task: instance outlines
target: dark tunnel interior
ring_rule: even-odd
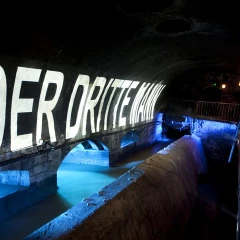
[[[238,178],[239,158],[240,96],[240,29],[238,4],[233,2],[212,0],[172,0],[131,2],[124,0],[90,1],[51,3],[47,1],[25,2],[1,2],[0,73],[0,109],[2,113],[0,128],[0,184],[13,183],[8,179],[10,175],[20,190],[30,186],[29,192],[41,187],[40,183],[49,181],[49,194],[42,191],[40,195],[50,195],[50,191],[56,191],[57,170],[64,158],[78,145],[82,156],[78,164],[92,163],[96,169],[100,160],[100,166],[110,168],[109,178],[116,176],[112,166],[117,166],[117,162],[161,141],[176,141],[186,135],[190,136],[197,135],[201,140],[208,164],[208,172],[200,175],[198,181],[198,195],[191,219],[185,230],[184,239],[240,239],[238,228],[239,182]],[[28,149],[18,149],[10,148],[14,141],[14,124],[19,125],[16,131],[16,136],[22,136],[30,142]],[[28,79],[29,73],[21,75],[22,79],[18,79],[19,74],[29,67],[35,79]],[[61,73],[53,80],[45,78],[50,71]],[[54,145],[48,145],[51,137],[56,140]],[[62,176],[67,177],[68,166]],[[45,144],[43,149],[39,144],[40,140]],[[69,160],[68,164],[74,164],[74,160]],[[18,106],[14,99],[20,100]],[[156,114],[160,114],[161,118],[157,119]],[[6,97],[3,89],[7,88]],[[99,170],[100,175],[106,170]],[[150,119],[152,110],[154,118]],[[24,107],[25,102],[30,105]],[[27,176],[23,182],[23,175]],[[41,134],[41,139],[36,137]],[[40,110],[42,106],[42,116]]]

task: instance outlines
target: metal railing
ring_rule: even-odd
[[[170,100],[169,100],[166,108],[164,111],[165,113],[182,114],[190,116],[215,119],[227,121],[239,122],[240,118],[240,104],[229,103],[215,102],[198,101],[190,100],[186,100],[172,99]]]

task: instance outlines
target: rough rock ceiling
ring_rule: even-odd
[[[15,55],[28,58],[40,59],[45,61],[72,64],[87,69],[94,75],[98,75],[142,81],[157,82],[163,81],[168,86],[174,86],[179,80],[188,79],[193,82],[196,75],[200,76],[212,71],[222,73],[234,73],[238,75],[240,70],[239,63],[240,34],[238,20],[237,6],[232,3],[224,1],[190,0],[164,0],[156,2],[152,0],[136,4],[121,0],[94,3],[92,0],[85,3],[66,3],[53,6],[46,5],[42,2],[34,6],[22,5],[17,6],[13,9],[7,6],[1,20],[3,24],[3,34],[1,38],[1,53],[7,55]]]

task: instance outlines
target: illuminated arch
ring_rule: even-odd
[[[108,166],[109,166],[109,151],[106,145],[101,142],[97,140],[86,140],[82,142],[81,142],[68,153],[62,162],[63,163],[87,164],[91,165]]]

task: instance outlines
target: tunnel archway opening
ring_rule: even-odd
[[[92,165],[105,166],[109,166],[109,151],[106,145],[99,141],[95,140],[87,140],[82,142],[72,149],[67,155],[62,162],[63,163],[85,164]]]
[[[173,114],[165,114],[163,115],[162,128],[162,137],[166,137],[172,139],[176,139],[176,140],[184,136],[185,135],[190,135],[191,133],[190,118],[186,116],[177,115]]]
[[[83,198],[87,197],[100,190],[104,186],[110,183],[114,178],[106,174],[109,168],[109,150],[107,146],[100,141],[90,139],[92,140],[86,140],[81,142],[70,151],[65,157],[61,163],[57,171],[57,178],[58,194],[68,202],[72,206],[83,200]]]

